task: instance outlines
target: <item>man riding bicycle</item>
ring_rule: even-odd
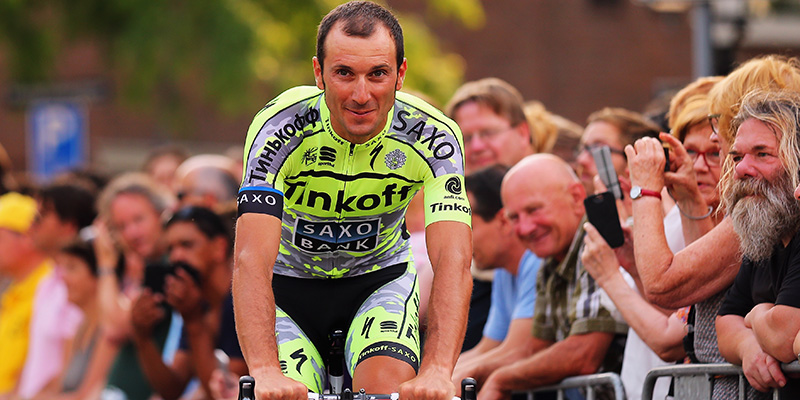
[[[450,379],[465,330],[471,282],[469,271],[471,252],[470,208],[463,187],[463,143],[458,125],[424,101],[400,91],[407,67],[403,52],[402,30],[391,12],[371,2],[349,2],[338,7],[323,18],[318,30],[317,55],[313,60],[316,87],[294,87],[271,101],[257,114],[248,131],[244,157],[244,176],[239,197],[233,288],[237,330],[250,373],[255,379],[258,399],[307,399],[307,390],[320,391],[324,386],[328,335],[338,328],[346,332],[345,360],[355,388],[363,388],[369,393],[399,393],[402,399],[450,400],[456,391]],[[418,308],[419,290],[404,221],[405,209],[415,193],[424,186],[427,249],[434,271],[428,315],[424,360],[420,361]]]

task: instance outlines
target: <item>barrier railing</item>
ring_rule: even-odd
[[[653,391],[656,380],[660,377],[672,377],[674,381],[674,399],[693,399],[702,400],[711,399],[713,389],[715,381],[718,376],[738,376],[738,384],[739,400],[745,400],[747,383],[741,367],[727,363],[722,364],[688,364],[654,368],[647,375],[644,382],[642,394],[642,400],[653,400]],[[800,372],[800,364],[796,361],[789,364],[782,364],[782,371],[794,373]],[[780,396],[778,390],[773,390],[773,400],[779,400]]]
[[[625,398],[623,386],[619,375],[615,373],[601,373],[589,375],[578,376],[567,378],[556,384],[543,387],[520,393],[527,393],[530,400],[536,399],[536,393],[547,392],[557,392],[557,400],[564,400],[565,396],[564,391],[568,389],[577,388],[584,388],[586,392],[585,395],[586,400],[595,400],[597,387],[607,386],[613,389],[614,397],[615,400],[624,400]]]

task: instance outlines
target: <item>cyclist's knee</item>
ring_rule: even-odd
[[[362,388],[368,393],[376,393],[385,394],[397,392],[400,384],[414,378],[416,375],[415,369],[408,363],[399,359],[387,356],[375,356],[363,360],[356,366],[353,378],[353,389],[356,391]]]

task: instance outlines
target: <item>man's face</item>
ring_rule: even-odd
[[[331,114],[331,121],[334,131],[344,139],[354,143],[364,143],[382,130],[387,122],[388,114],[394,103],[396,90],[401,90],[405,75],[406,65],[405,59],[398,69],[396,58],[395,44],[387,28],[378,22],[372,35],[366,38],[346,35],[341,29],[341,21],[332,27],[324,43],[325,49],[324,71],[318,59],[314,58],[314,70],[317,86],[325,91],[325,100]]]
[[[597,172],[595,161],[591,153],[587,148],[599,147],[604,145],[609,146],[611,153],[611,158],[616,172],[618,176],[623,176],[628,163],[623,155],[623,146],[621,138],[621,134],[616,127],[606,122],[600,121],[596,121],[588,125],[585,129],[582,138],[580,151],[576,160],[578,167],[578,175],[588,194],[594,193],[593,183],[593,179]]]
[[[800,219],[800,206],[792,194],[793,189],[790,178],[779,156],[779,138],[769,125],[755,119],[748,119],[740,126],[730,152],[734,165],[734,180],[731,190],[726,195],[731,206],[730,215],[735,230],[740,237],[742,250],[747,257],[754,261],[764,260],[771,256],[775,245],[786,239],[796,232]]]
[[[158,257],[158,244],[163,233],[159,214],[150,202],[144,195],[125,193],[119,195],[112,201],[110,209],[110,221],[112,226],[126,246],[143,258],[149,260]]]
[[[458,107],[452,116],[462,131],[465,150],[466,173],[496,164],[511,167],[531,152],[529,132],[527,124],[520,124],[515,127],[504,117],[495,113],[491,108],[481,103],[470,101]]]
[[[203,275],[207,274],[210,268],[216,260],[214,256],[213,242],[199,230],[195,224],[188,222],[174,222],[166,229],[166,238],[168,249],[168,254],[170,263],[179,262],[183,262],[195,268]]]
[[[74,238],[77,233],[77,228],[75,224],[61,220],[57,213],[51,204],[39,202],[38,207],[38,214],[30,228],[29,233],[38,249],[49,254],[53,254]]]
[[[502,188],[502,197],[507,217],[516,234],[525,245],[529,249],[541,258],[554,257],[560,261],[566,254],[577,230],[584,212],[581,199],[586,195],[582,190],[570,190],[568,185],[537,185],[531,177],[524,174],[515,174],[504,182]]]
[[[503,251],[501,244],[505,242],[507,238],[504,237],[502,227],[502,214],[496,215],[492,220],[486,221],[480,216],[473,213],[472,218],[473,246],[473,258],[477,269],[484,270],[492,269],[498,267],[499,253]],[[468,198],[471,204],[477,204],[475,199],[469,191]]]

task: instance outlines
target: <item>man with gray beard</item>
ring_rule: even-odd
[[[793,361],[796,357],[791,344],[800,329],[800,207],[793,196],[794,188],[798,185],[800,158],[800,94],[788,92],[755,92],[745,96],[738,114],[731,124],[737,133],[726,164],[728,168],[722,181],[722,201],[741,240],[743,259],[741,268],[719,311],[716,324],[720,353],[731,363],[742,365],[747,380],[756,390],[763,391],[780,388],[782,398],[800,398],[800,380],[788,379],[781,370],[780,363]]]

